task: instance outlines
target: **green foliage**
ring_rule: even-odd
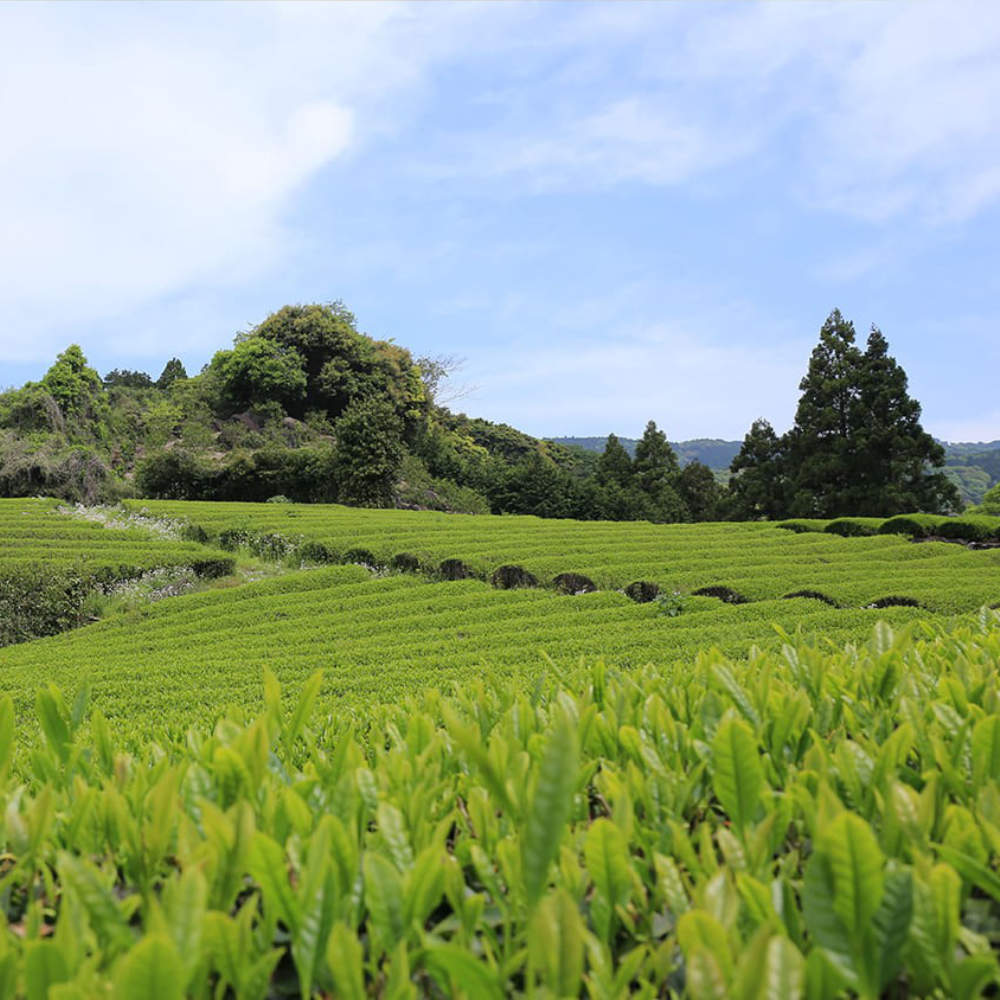
[[[768,421],[760,418],[754,421],[730,467],[732,474],[728,488],[733,504],[734,519],[781,518],[787,507],[785,474],[782,459],[781,442]]]
[[[350,404],[335,425],[336,439],[335,466],[338,498],[347,503],[379,507],[392,506],[393,490],[403,462],[404,450],[402,439],[403,425],[395,409],[387,402],[376,399],[361,399]]]
[[[307,384],[302,357],[293,349],[262,336],[240,340],[232,350],[217,352],[210,363],[216,373],[227,404],[234,412],[272,401],[290,409],[298,408],[305,396]]]
[[[943,514],[962,506],[955,486],[940,469],[945,461],[944,449],[920,426],[920,405],[908,395],[906,373],[888,353],[888,343],[877,328],[872,328],[864,352],[856,346],[854,326],[835,309],[825,321],[800,387],[801,393],[793,428],[779,440],[765,420],[755,422],[732,466],[731,493],[735,516],[829,518],[841,516],[888,516],[916,510]]]
[[[169,360],[156,381],[157,388],[164,390],[170,389],[175,383],[185,381],[188,377],[183,363],[176,357]]]
[[[42,380],[42,385],[55,400],[65,414],[84,411],[94,403],[101,395],[103,387],[101,380],[96,371],[88,366],[86,358],[78,345],[71,345],[59,355]]]
[[[615,435],[611,434],[608,438],[605,448],[599,459],[596,472],[597,481],[602,486],[616,486],[623,489],[628,487],[631,483],[633,471],[632,460],[629,454]]]
[[[971,511],[980,514],[994,516],[1000,516],[1000,483],[992,488],[984,495],[982,503]]]
[[[156,384],[146,372],[123,369],[114,369],[104,376],[103,383],[106,389],[120,388],[129,389],[152,389]]]
[[[9,996],[209,997],[328,996],[664,996],[682,998],[975,997],[993,994],[1000,972],[992,942],[1000,927],[1000,882],[993,870],[1000,847],[1000,735],[997,730],[1000,617],[986,616],[951,633],[895,633],[883,624],[844,652],[800,638],[740,664],[712,651],[684,664],[622,671],[598,661],[524,687],[504,680],[469,681],[450,695],[429,688],[394,705],[369,704],[354,720],[316,715],[319,674],[291,699],[265,671],[263,704],[253,716],[233,709],[210,727],[186,731],[134,716],[111,725],[80,696],[71,705],[49,686],[37,696],[38,737],[14,737],[12,701],[0,699],[0,796],[5,804],[0,980]]]

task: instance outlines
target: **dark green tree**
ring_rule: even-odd
[[[908,379],[902,368],[888,352],[888,343],[879,330],[873,326],[859,367],[857,409],[853,422],[854,460],[848,501],[851,511],[859,515],[892,515],[912,511],[941,512],[960,509],[961,501],[957,489],[943,472],[933,472],[945,465],[945,449],[922,428],[920,422],[921,406],[908,393]]]
[[[184,365],[176,356],[168,361],[156,382],[156,386],[162,390],[166,390],[174,383],[180,380],[186,380],[188,377]]]
[[[350,404],[335,425],[336,447],[335,464],[338,500],[357,506],[386,507],[393,504],[394,488],[404,459],[403,428],[401,419],[391,404],[380,399],[360,399]]]
[[[627,487],[633,479],[633,462],[627,451],[614,434],[610,434],[607,439],[606,445],[598,461],[595,475],[600,485],[605,486],[615,485],[621,488]]]
[[[338,418],[355,400],[380,399],[389,403],[403,422],[406,433],[411,436],[427,411],[425,391],[420,369],[408,351],[389,341],[377,341],[357,331],[353,314],[340,303],[285,306],[251,330],[236,337],[237,346],[263,337],[301,357],[306,379],[306,392],[290,412],[299,418],[310,410],[322,410],[332,419]]]
[[[856,469],[858,401],[862,352],[856,347],[854,326],[836,308],[822,326],[819,341],[811,355],[807,373],[800,383],[801,394],[793,427],[783,442],[788,459],[791,492],[790,514],[806,517],[828,517],[856,513],[851,509],[852,479]]]
[[[491,493],[490,497],[492,509],[497,513],[530,514],[542,517],[570,517],[574,512],[575,491],[572,477],[536,450],[530,456],[513,466],[504,479]]]
[[[642,437],[636,445],[634,462],[632,466],[636,484],[648,495],[655,496],[663,486],[669,484],[679,471],[678,459],[667,439],[665,433],[659,430],[655,422],[651,420],[647,425]]]
[[[635,457],[632,466],[633,473],[632,488],[644,497],[641,518],[660,523],[690,520],[690,513],[678,492],[676,485],[680,470],[678,460],[664,433],[658,429],[654,421],[649,421],[642,437],[636,444]]]
[[[806,375],[799,386],[802,391],[793,427],[783,440],[790,495],[790,513],[797,516],[886,515],[911,511],[941,512],[960,505],[958,493],[943,473],[932,471],[944,465],[944,451],[921,429],[919,404],[908,396],[906,373],[889,354],[886,339],[874,327],[864,353],[855,344],[854,326],[835,309],[824,323]]]
[[[781,441],[767,420],[760,418],[754,421],[730,467],[732,474],[728,488],[729,516],[737,520],[776,519],[787,515],[786,486]]]
[[[155,385],[152,379],[146,372],[123,369],[114,369],[104,376],[103,383],[106,388],[149,389]]]
[[[682,468],[676,479],[676,489],[694,521],[706,521],[715,519],[722,491],[711,469],[701,462],[693,461]]]

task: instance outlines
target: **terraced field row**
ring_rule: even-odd
[[[567,573],[584,575],[597,589],[620,589],[637,580],[653,581],[663,589],[693,593],[706,590],[734,601],[769,601],[804,591],[838,606],[859,608],[900,599],[936,612],[954,613],[1000,602],[1000,549],[972,551],[962,546],[933,541],[915,545],[899,534],[847,538],[822,531],[789,532],[765,523],[673,525],[546,520],[530,517],[488,517],[422,512],[361,510],[331,505],[186,503],[163,501],[131,505],[198,525],[213,540],[232,545],[242,542],[320,561],[349,561],[413,567],[438,575],[444,562],[455,576],[467,573],[490,581],[502,566],[518,566],[545,586]]]
[[[225,554],[211,551],[200,543],[167,537],[159,537],[138,527],[110,526],[61,512],[59,501],[43,499],[0,499],[0,575],[30,565],[42,565],[54,568],[83,568],[93,575],[105,574],[112,576],[166,566],[187,566],[205,563],[212,558],[225,559]]]
[[[0,691],[12,694],[20,711],[28,711],[39,678],[54,681],[69,693],[91,680],[96,704],[108,715],[131,719],[133,725],[185,727],[195,720],[213,719],[226,704],[259,705],[261,669],[271,667],[282,682],[296,687],[317,668],[324,669],[326,705],[359,708],[398,700],[420,690],[475,678],[518,676],[530,684],[553,659],[557,670],[572,669],[583,656],[627,667],[652,662],[665,666],[714,645],[731,656],[745,656],[754,645],[776,648],[782,641],[772,622],[792,631],[821,632],[835,643],[864,638],[878,619],[901,624],[927,616],[923,609],[839,610],[810,599],[765,601],[737,607],[707,597],[686,599],[682,614],[671,618],[610,590],[574,597],[539,589],[499,591],[478,580],[437,583],[406,575],[375,578],[363,567],[345,566],[299,572],[235,589],[184,596],[75,631],[0,651]]]

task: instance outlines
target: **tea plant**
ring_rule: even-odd
[[[717,998],[978,997],[997,989],[1000,933],[1000,679],[1000,618],[985,611],[976,622],[943,636],[877,626],[865,644],[836,651],[794,641],[740,663],[711,652],[678,666],[621,672],[599,662],[524,685],[471,681],[450,697],[434,691],[348,718],[316,716],[319,674],[290,702],[265,673],[263,713],[251,720],[233,711],[207,730],[139,735],[88,710],[85,690],[69,704],[55,687],[42,688],[34,706],[42,736],[30,748],[17,749],[11,700],[0,701],[0,798],[4,859],[0,887],[0,997],[465,997],[542,996]]]

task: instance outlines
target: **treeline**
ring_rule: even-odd
[[[697,461],[681,466],[665,435],[651,420],[632,456],[612,434],[601,453],[539,440],[510,427],[451,412],[439,399],[450,365],[441,359],[415,358],[403,347],[359,333],[354,316],[341,304],[286,306],[218,352],[199,374],[192,376],[173,358],[156,379],[144,372],[114,369],[101,379],[76,344],[64,351],[40,381],[0,395],[0,494],[12,496],[43,494],[90,502],[140,496],[180,499],[333,501],[356,505],[413,507],[589,519],[678,521],[945,511],[960,505],[956,492],[939,471],[944,452],[919,426],[920,407],[906,394],[906,377],[875,329],[864,352],[855,347],[853,327],[835,311],[824,326],[804,381],[795,427],[780,439],[765,421],[755,422],[736,457],[728,486],[722,487],[711,469]]]

